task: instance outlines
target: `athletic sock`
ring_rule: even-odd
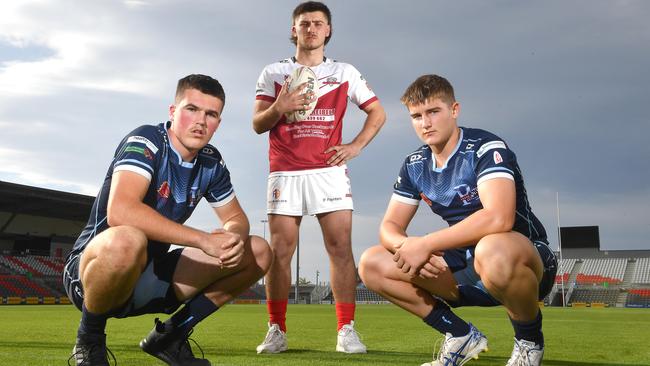
[[[166,327],[171,327],[174,332],[178,332],[181,334],[186,334],[192,328],[201,321],[219,309],[220,308],[210,300],[202,293],[201,293],[186,303],[184,307],[167,320],[164,323]]]
[[[443,302],[438,300],[429,314],[423,318],[423,321],[430,326],[443,334],[449,333],[454,337],[464,336],[468,334],[470,330],[470,325],[460,318],[451,311],[448,305]]]
[[[105,329],[108,317],[104,314],[96,314],[89,312],[83,303],[82,305],[82,314],[80,324],[78,330],[77,336],[79,339],[92,338],[96,338],[96,336],[103,336]]]
[[[354,320],[355,308],[355,303],[341,303],[337,302],[335,305],[336,314],[338,323],[337,326],[337,331],[341,329],[345,325],[350,324]]]
[[[269,323],[273,324],[277,324],[282,331],[286,333],[286,315],[287,309],[288,299],[281,300],[267,300],[267,309],[269,316]]]
[[[514,329],[515,333],[515,338],[519,340],[524,340],[533,342],[544,348],[544,337],[542,331],[542,314],[540,310],[534,320],[526,322],[517,321],[510,319]]]

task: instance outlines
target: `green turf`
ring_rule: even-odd
[[[237,365],[329,365],[333,366],[352,365],[418,365],[431,359],[434,342],[439,336],[414,317],[391,305],[359,305],[357,309],[357,327],[369,349],[367,355],[345,355],[334,351],[336,339],[334,307],[330,305],[290,305],[288,316],[289,352],[276,355],[255,355],[255,348],[264,337],[266,329],[266,311],[263,305],[231,305],[221,310],[197,327],[194,336],[214,366]],[[580,308],[574,309],[544,308],[544,327],[547,344],[544,365],[567,366],[606,365],[650,365],[650,309],[602,309]],[[0,306],[0,365],[65,365],[73,344],[80,313],[71,306]],[[466,308],[458,311],[461,316],[472,322],[487,335],[490,343],[490,351],[466,365],[504,365],[512,349],[512,328],[502,308]],[[135,318],[109,321],[107,330],[109,347],[117,357],[119,365],[164,365],[139,350],[137,343],[152,328],[154,315]]]

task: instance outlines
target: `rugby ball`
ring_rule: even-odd
[[[319,90],[318,79],[315,73],[309,67],[301,66],[293,71],[289,78],[288,92],[292,92],[305,82],[306,84],[305,88],[302,90],[301,95],[312,91],[315,95],[308,105],[303,109],[285,113],[286,121],[289,123],[302,121],[306,119],[314,110],[318,100],[318,92]]]

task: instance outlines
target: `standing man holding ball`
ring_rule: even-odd
[[[326,4],[309,1],[298,5],[292,13],[291,40],[296,46],[295,56],[266,66],[258,79],[252,128],[259,134],[269,131],[270,146],[269,150],[270,170],[267,185],[267,210],[275,259],[266,277],[266,292],[269,317],[269,328],[266,338],[257,348],[257,353],[277,353],[287,350],[286,325],[286,312],[291,279],[290,263],[298,242],[299,226],[304,215],[315,215],[319,222],[330,261],[331,284],[335,300],[338,323],[337,351],[349,353],[366,353],[366,348],[353,328],[355,305],[356,273],[351,243],[351,228],[353,204],[346,162],[357,156],[379,131],[385,120],[384,109],[357,69],[349,64],[338,62],[324,56],[324,49],[332,34],[331,13]],[[342,120],[346,110],[348,98],[368,115],[361,130],[351,142],[342,144]],[[308,82],[294,89],[289,87],[291,73],[304,65],[314,72],[318,80],[314,92],[305,92]],[[314,99],[318,101],[310,115],[294,118],[301,114],[294,112],[311,110]]]

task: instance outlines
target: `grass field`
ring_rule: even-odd
[[[357,328],[369,349],[367,355],[345,355],[334,351],[336,341],[334,308],[330,305],[290,305],[288,312],[288,337],[290,351],[275,355],[256,355],[255,348],[264,337],[266,330],[266,313],[264,305],[231,305],[220,310],[197,327],[193,336],[201,346],[212,365],[284,365],[288,366],[321,365],[341,366],[346,365],[418,365],[431,360],[434,343],[440,336],[428,328],[419,320],[391,305],[359,305],[357,309]],[[544,308],[544,327],[546,342],[544,365],[567,366],[606,365],[650,365],[650,309],[638,309]],[[0,365],[65,365],[73,345],[80,313],[72,306],[22,306],[0,306]],[[481,355],[479,360],[469,362],[468,366],[505,365],[512,348],[512,328],[502,308],[465,308],[457,313],[471,321],[488,336],[490,351]],[[115,355],[119,365],[162,366],[162,363],[142,352],[136,344],[152,328],[155,315],[127,319],[109,320],[107,330],[109,347]]]

